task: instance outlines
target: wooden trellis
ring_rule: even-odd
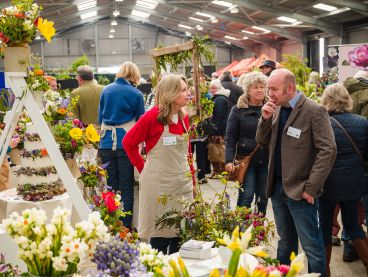
[[[193,76],[193,82],[195,97],[195,106],[197,111],[200,118],[202,118],[202,114],[200,101],[201,95],[199,89],[199,72],[200,56],[196,44],[192,41],[174,46],[165,47],[165,48],[154,49],[149,52],[155,61],[156,68],[158,67],[158,63],[157,58],[164,55],[177,53],[184,51],[192,51]]]

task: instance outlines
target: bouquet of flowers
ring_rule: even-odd
[[[147,272],[154,272],[158,270],[156,269],[161,269],[169,266],[169,263],[168,256],[166,256],[161,252],[155,249],[153,249],[151,245],[146,243],[140,242],[139,246],[140,256],[140,261],[144,266]]]
[[[124,210],[123,203],[120,201],[122,197],[118,194],[110,191],[108,192],[102,192],[101,195],[96,195],[92,200],[93,210],[98,211],[105,224],[108,228],[109,232],[114,235],[119,234],[126,231],[120,218],[122,218],[131,213],[130,211],[126,212]]]
[[[19,271],[17,266],[12,266],[12,264],[8,263],[6,263],[5,258],[5,257],[1,252],[0,257],[0,276],[3,277],[20,277],[21,275]]]
[[[97,246],[92,261],[97,264],[97,269],[107,274],[114,277],[121,276],[132,276],[139,271],[140,262],[139,257],[139,247],[138,243],[129,243],[128,241],[120,239],[118,235],[114,237],[111,237],[109,241],[105,242],[100,242]]]
[[[98,185],[101,185],[106,183],[107,176],[107,172],[106,169],[108,164],[105,164],[100,166],[94,163],[93,163],[86,161],[79,167],[81,175],[78,179],[82,182],[84,186],[89,187],[94,187]]]
[[[78,101],[74,98],[70,100],[67,98],[61,98],[59,93],[51,90],[50,90],[45,93],[44,98],[46,100],[45,111],[43,115],[46,121],[51,123],[53,126],[61,121],[65,123],[67,120],[72,120],[74,115],[72,111],[73,107],[74,107]],[[79,125],[79,121],[75,124]]]
[[[12,46],[23,46],[32,42],[36,36],[38,30],[49,43],[55,34],[55,30],[53,26],[54,23],[40,17],[40,12],[42,8],[36,4],[33,0],[11,0],[12,6],[5,8],[0,11],[0,41],[5,45],[9,47]]]
[[[228,183],[225,177],[219,175],[220,180],[224,183],[224,190],[216,194],[213,199],[209,200],[204,199],[199,186],[194,202],[179,201],[183,208],[179,211],[173,210],[166,213],[156,221],[156,226],[162,228],[168,228],[175,227],[178,231],[178,235],[183,243],[191,239],[206,241],[216,241],[216,237],[221,237],[232,232],[237,225],[243,233],[249,226],[253,226],[252,233],[252,237],[250,241],[250,245],[255,246],[269,243],[274,234],[274,225],[263,214],[251,209],[244,207],[237,207],[234,209],[230,209],[230,198],[227,192]],[[163,195],[159,200],[164,205],[169,195]]]
[[[60,276],[75,273],[79,264],[85,257],[92,258],[97,242],[108,240],[109,236],[107,232],[107,228],[102,221],[98,212],[93,212],[89,215],[88,220],[77,223],[74,230],[69,222],[70,214],[70,210],[59,208],[55,209],[50,224],[46,224],[46,215],[45,211],[34,208],[24,210],[21,215],[15,212],[10,215],[9,218],[4,220],[3,224],[6,231],[15,241],[19,248],[18,255],[27,265],[29,273],[39,276]]]
[[[39,64],[35,64],[34,66],[30,66],[28,69],[26,81],[28,86],[31,90],[32,91],[46,91],[50,89],[50,87],[44,75],[46,75]]]

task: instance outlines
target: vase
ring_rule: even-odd
[[[10,158],[12,163],[16,165],[21,165],[21,160],[20,156],[21,150],[17,149],[18,148],[13,148],[10,153]]]
[[[82,191],[83,189],[83,198],[84,198],[86,202],[91,200],[96,194],[95,187],[91,187],[83,186]]]
[[[30,63],[30,48],[28,45],[24,47],[5,47],[4,50],[4,64],[5,72],[26,72],[27,68]]]
[[[42,91],[32,91],[32,93],[33,97],[39,108],[41,111],[43,108],[43,100],[44,92]]]
[[[81,175],[78,164],[77,163],[73,153],[63,153],[63,156],[68,167],[70,171],[74,178],[78,179]]]

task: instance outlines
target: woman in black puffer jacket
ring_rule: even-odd
[[[323,190],[323,194],[319,200],[319,218],[324,240],[326,256],[326,271],[329,272],[329,266],[332,248],[332,227],[335,207],[338,201],[341,208],[342,220],[344,232],[348,238],[352,240],[355,249],[365,266],[368,274],[368,240],[364,232],[359,224],[358,215],[358,204],[362,196],[367,193],[368,183],[368,178],[364,166],[364,161],[368,162],[368,120],[350,112],[353,106],[353,102],[348,92],[342,84],[333,84],[325,89],[322,98],[322,104],[330,114],[332,127],[334,132],[337,149],[337,156],[333,167],[325,183]],[[348,139],[347,133],[353,142]],[[345,129],[346,133],[344,131],[339,124]],[[358,150],[353,145],[354,142]]]
[[[257,144],[255,138],[258,122],[261,115],[261,109],[266,101],[266,91],[267,77],[259,72],[251,72],[245,76],[242,86],[244,93],[239,99],[236,106],[233,107],[229,115],[225,138],[225,156],[226,170],[232,173],[235,169],[235,165],[233,164],[234,158],[248,155],[254,150]],[[265,214],[268,200],[266,195],[266,191],[268,168],[268,149],[259,149],[253,158],[250,165],[241,189],[239,189],[239,195],[237,205],[242,206],[250,207],[255,194],[256,196],[256,202],[259,211]]]

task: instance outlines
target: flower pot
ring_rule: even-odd
[[[83,198],[84,198],[86,202],[93,198],[96,194],[95,187],[91,187],[83,186],[82,191],[83,189]]]
[[[78,164],[77,165],[76,159],[73,158],[74,155],[71,153],[66,153],[63,155],[66,163],[70,171],[74,178],[79,178],[81,175]]]
[[[30,48],[28,45],[25,47],[5,47],[4,50],[4,64],[5,72],[26,72],[27,67],[30,63]]]
[[[32,94],[34,99],[38,106],[40,110],[43,108],[43,98],[44,92],[42,91],[32,91]]]

